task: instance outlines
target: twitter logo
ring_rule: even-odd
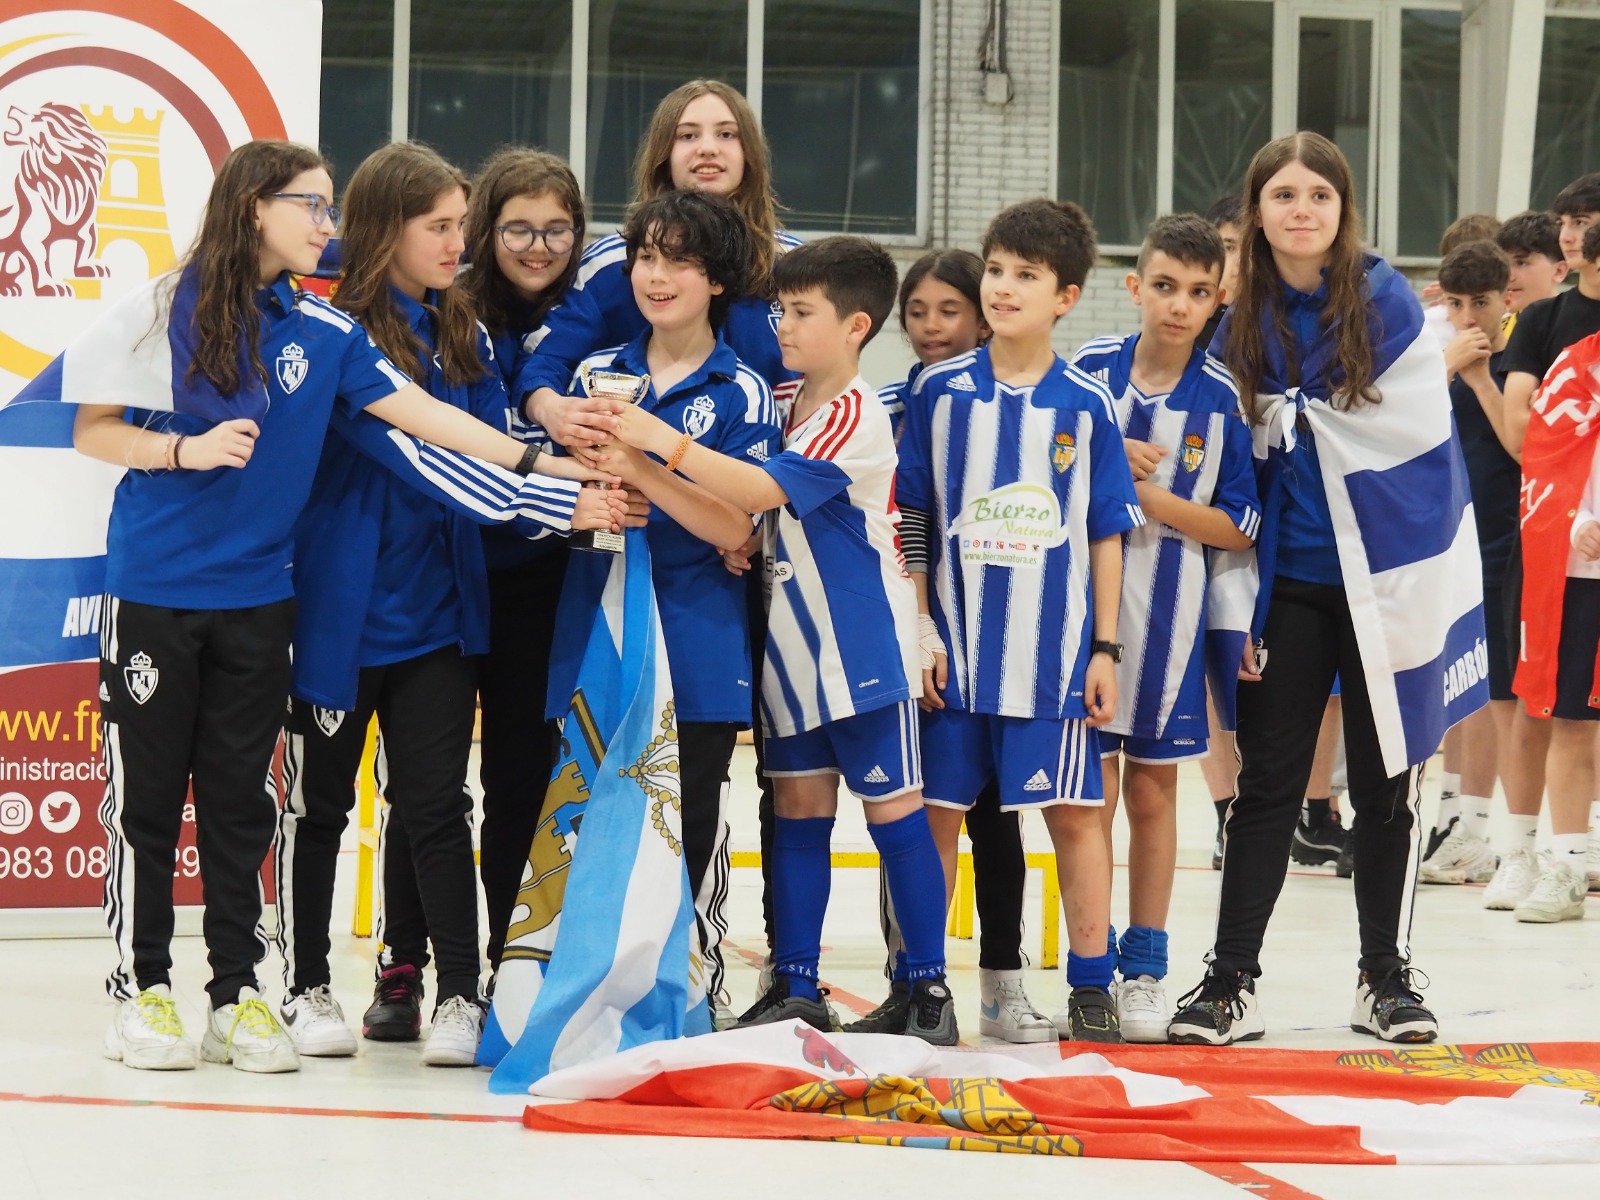
[[[63,791],[57,791],[46,796],[41,803],[38,814],[41,823],[48,831],[58,834],[65,834],[74,829],[78,823],[81,815],[81,808],[78,799],[70,793]]]

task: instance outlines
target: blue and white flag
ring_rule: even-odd
[[[647,1043],[710,1031],[706,973],[695,933],[695,916],[682,847],[681,785],[675,711],[644,530],[629,529],[625,552],[613,561],[562,730],[562,744],[513,914],[478,1061],[495,1067],[489,1086],[496,1093],[522,1093],[548,1073]]]
[[[1205,658],[1211,697],[1221,730],[1232,731],[1237,728],[1237,682],[1245,644],[1250,639],[1252,622],[1258,597],[1259,581],[1255,549],[1232,552],[1208,547],[1209,583],[1206,597]]]
[[[1281,350],[1270,337],[1267,393],[1257,397],[1258,421],[1253,432],[1264,518],[1258,549],[1261,583],[1253,630],[1259,634],[1272,591],[1283,465],[1297,447],[1296,419],[1303,417],[1314,438],[1334,528],[1337,550],[1387,775],[1397,776],[1435,753],[1446,730],[1489,701],[1481,565],[1470,491],[1447,390],[1443,353],[1406,281],[1383,260],[1369,255],[1367,274],[1377,389],[1382,401],[1341,412],[1330,403],[1331,337],[1324,335],[1301,366],[1300,387],[1286,387]]]

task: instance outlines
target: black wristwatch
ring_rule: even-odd
[[[536,443],[527,445],[517,465],[512,469],[519,475],[527,476],[533,472],[538,458],[542,452],[542,447]]]
[[[1091,653],[1106,653],[1112,658],[1113,662],[1121,663],[1123,654],[1123,646],[1120,642],[1101,640],[1093,640],[1091,644]]]

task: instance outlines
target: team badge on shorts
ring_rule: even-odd
[[[1186,471],[1191,472],[1197,471],[1204,461],[1205,451],[1204,441],[1201,435],[1192,433],[1185,436],[1181,456],[1181,463]]]
[[[1063,432],[1055,435],[1054,444],[1052,451],[1052,464],[1056,473],[1064,473],[1075,461],[1076,453],[1075,440],[1071,434]]]
[[[683,414],[683,425],[686,432],[696,439],[702,438],[712,427],[716,418],[715,403],[707,394],[692,399]]]
[[[285,393],[292,393],[301,385],[307,374],[309,365],[302,347],[297,343],[290,342],[276,360],[276,372],[278,380]]]
[[[142,705],[150,699],[156,691],[159,680],[159,672],[152,664],[152,658],[143,652],[136,652],[123,672],[129,694],[136,703]]]
[[[317,726],[325,736],[332,737],[341,726],[345,716],[344,712],[313,705],[312,711],[313,717]]]

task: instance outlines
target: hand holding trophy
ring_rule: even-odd
[[[648,393],[650,375],[634,375],[619,371],[583,366],[578,375],[588,397],[607,399],[629,404],[636,404]],[[624,535],[606,530],[591,530],[572,533],[567,542],[574,549],[594,552],[621,553],[625,543]]]

